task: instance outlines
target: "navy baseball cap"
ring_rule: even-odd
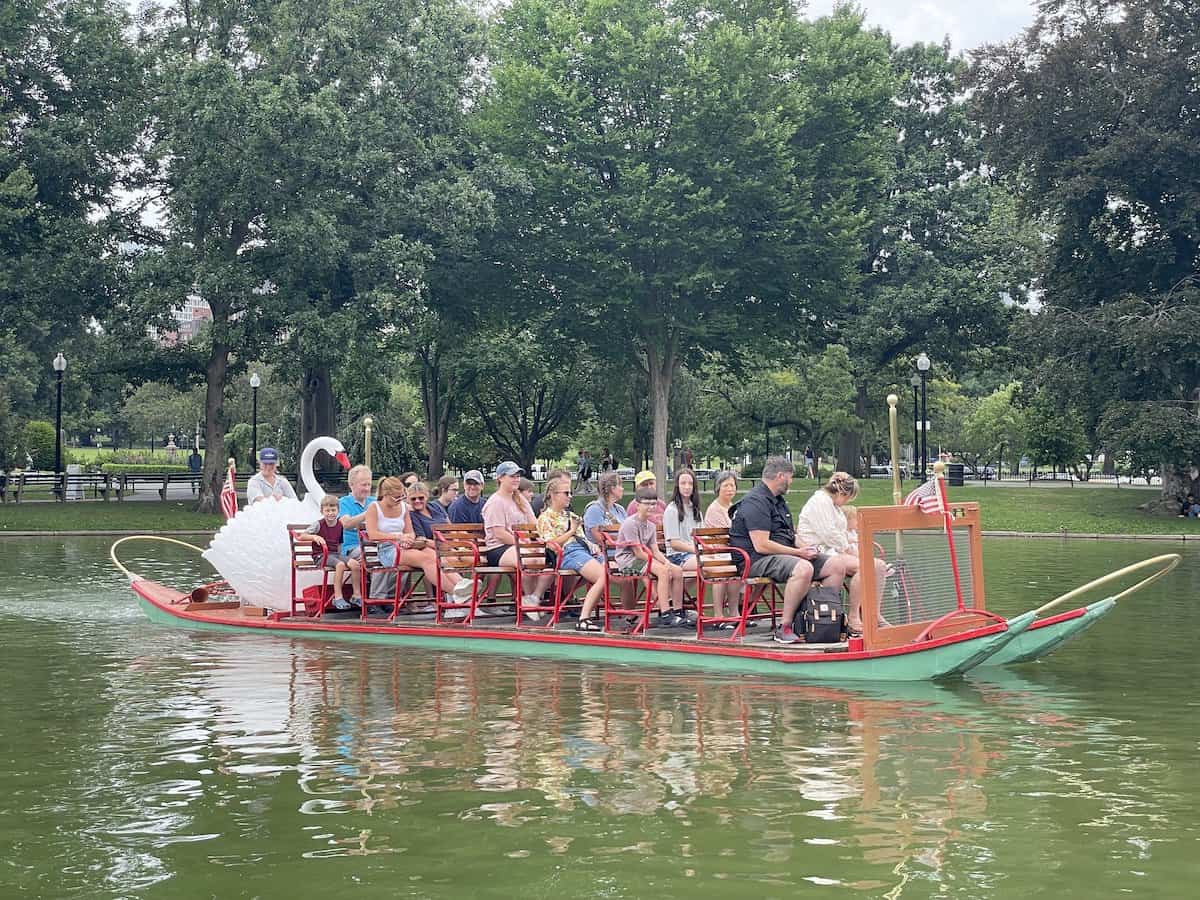
[[[260,463],[272,463],[277,464],[279,460],[279,456],[277,450],[273,448],[268,447],[261,449],[259,456]]]

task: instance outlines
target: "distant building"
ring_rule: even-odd
[[[175,309],[172,314],[177,323],[177,328],[169,330],[150,329],[151,336],[162,346],[170,347],[182,343],[188,343],[196,337],[205,323],[212,321],[212,312],[206,301],[194,295],[189,295],[181,306]]]

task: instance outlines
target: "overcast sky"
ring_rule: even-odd
[[[858,0],[858,4],[866,11],[867,23],[881,27],[890,33],[897,43],[903,45],[918,41],[939,42],[948,34],[954,51],[966,51],[985,43],[995,43],[1012,39],[1031,23],[1034,17],[1032,0],[902,0]],[[835,0],[808,0],[808,16],[814,18],[832,11]]]

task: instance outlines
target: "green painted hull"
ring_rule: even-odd
[[[1089,605],[1083,615],[1037,629],[1027,630],[1016,636],[1004,647],[980,663],[981,668],[1030,662],[1046,656],[1062,644],[1089,628],[1116,606],[1112,599],[1104,599]]]
[[[730,673],[763,675],[808,681],[836,683],[857,682],[922,681],[959,676],[999,651],[1029,624],[1030,614],[1010,621],[1008,630],[907,652],[856,658],[834,653],[818,659],[787,661],[715,652],[686,652],[648,641],[644,647],[616,646],[598,641],[570,640],[515,640],[481,631],[433,634],[399,629],[262,627],[206,620],[180,614],[150,601],[139,592],[139,602],[152,623],[227,633],[269,633],[296,638],[345,641],[456,652],[486,653],[656,667],[661,666]]]

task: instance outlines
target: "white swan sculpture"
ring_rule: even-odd
[[[335,437],[316,437],[305,447],[300,460],[300,478],[306,490],[305,500],[263,500],[243,508],[216,533],[203,555],[239,595],[244,603],[276,609],[290,609],[291,576],[290,549],[286,526],[290,524],[315,522],[320,514],[320,503],[325,494],[314,474],[313,465],[317,451],[324,450],[346,469],[351,465],[342,444]],[[319,573],[301,572],[298,576],[298,589],[321,581]]]

